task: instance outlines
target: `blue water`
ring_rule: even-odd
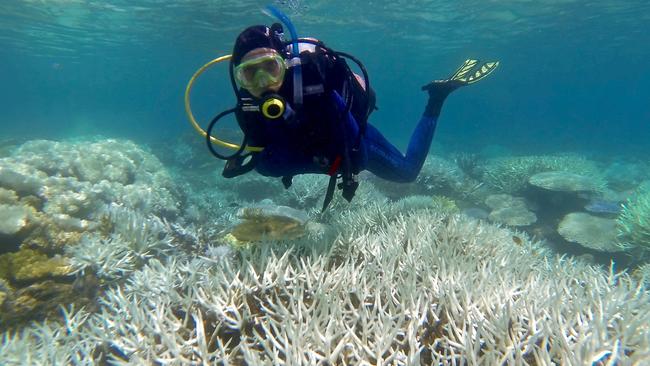
[[[318,37],[331,47],[354,54],[365,63],[378,97],[379,108],[370,121],[403,149],[420,113],[426,97],[418,88],[431,79],[445,77],[467,57],[501,61],[501,68],[486,81],[453,95],[445,106],[435,141],[453,149],[480,150],[489,145],[500,145],[517,152],[536,153],[570,150],[605,154],[648,154],[650,75],[646,70],[650,52],[647,25],[650,21],[650,3],[644,1],[615,2],[611,1],[376,1],[354,4],[338,1],[281,1],[275,3],[292,17],[300,35]],[[9,0],[0,4],[0,120],[2,137],[52,138],[97,134],[141,140],[169,141],[190,130],[183,113],[182,92],[194,70],[212,58],[229,53],[235,36],[247,25],[274,21],[259,11],[268,1],[27,1]],[[225,67],[210,72],[197,86],[193,99],[198,119],[205,121],[234,102]]]

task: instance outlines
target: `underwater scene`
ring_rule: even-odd
[[[650,75],[646,64],[650,58],[649,1],[507,0],[282,1],[276,0],[7,0],[0,7],[0,365],[650,365]]]

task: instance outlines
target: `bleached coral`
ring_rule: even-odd
[[[618,230],[619,244],[622,248],[627,249],[634,247],[640,248],[646,252],[650,252],[650,184],[644,184],[625,203],[616,221]]]
[[[21,196],[32,195],[44,200],[44,212],[49,213],[62,213],[84,218],[106,204],[112,202],[122,203],[134,208],[158,214],[174,214],[178,211],[175,187],[169,175],[158,160],[131,141],[108,140],[101,141],[57,142],[53,141],[37,140],[27,142],[14,151],[11,157],[0,159],[0,186],[18,192]]]
[[[174,217],[178,214],[179,196],[171,177],[156,158],[131,142],[114,140],[62,142],[35,140],[24,143],[13,151],[11,156],[0,159],[0,204],[12,206],[3,206],[4,223],[6,234],[11,235],[14,242],[21,241],[48,251],[60,252],[63,246],[78,242],[83,232],[92,231],[96,226],[96,221],[106,204],[117,203],[146,214],[151,213],[160,216]]]
[[[30,214],[30,209],[24,206],[0,204],[0,234],[9,235],[14,235],[20,231],[28,225]]]
[[[380,229],[371,232],[364,226],[348,229],[329,251],[304,255],[263,247],[244,255],[208,261],[201,258],[161,261],[153,260],[132,275],[124,286],[111,289],[104,298],[101,313],[87,317],[81,311],[82,325],[50,336],[47,343],[41,341],[54,328],[30,329],[22,335],[6,336],[0,348],[0,359],[34,359],[35,355],[53,354],[61,364],[102,354],[109,363],[147,364],[152,363],[179,364],[225,363],[270,364],[590,364],[596,362],[639,364],[650,361],[650,327],[646,319],[650,306],[650,294],[630,277],[562,258],[548,257],[535,242],[512,243],[512,232],[456,216],[444,216],[420,210],[417,215],[395,217]],[[341,246],[349,249],[349,255],[343,258],[330,255]]]
[[[616,235],[616,220],[594,216],[583,212],[568,213],[558,225],[558,233],[569,242],[577,243],[588,248],[604,252],[615,252],[621,249],[617,244]]]
[[[328,177],[322,175],[310,174],[295,176],[292,180],[292,184],[281,196],[283,202],[290,206],[305,208],[320,206],[325,196],[328,182]]]
[[[595,186],[601,187],[605,186],[605,182],[604,175],[598,167],[596,163],[581,156],[572,154],[563,154],[563,155],[521,156],[516,156],[497,158],[490,160],[486,166],[484,171],[483,180],[493,187],[504,193],[514,194],[522,191],[527,186],[529,178],[538,173],[550,171],[563,171],[586,176],[590,178]]]
[[[110,205],[107,209],[104,219],[107,225],[111,226],[108,233],[90,233],[85,235],[79,244],[66,247],[66,251],[70,259],[73,272],[78,273],[83,273],[90,270],[102,279],[113,280],[131,273],[146,263],[150,258],[161,255],[171,250],[172,245],[167,227],[161,219],[153,215],[145,216],[140,213],[115,205]]]

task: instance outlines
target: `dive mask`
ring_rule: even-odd
[[[279,54],[271,53],[266,53],[245,61],[234,68],[234,77],[238,85],[250,91],[253,90],[257,91],[281,86],[285,73],[287,67],[284,59]]]

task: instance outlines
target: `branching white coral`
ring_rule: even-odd
[[[597,363],[640,364],[650,361],[650,327],[646,318],[650,307],[650,293],[626,274],[618,274],[563,258],[549,257],[532,241],[514,242],[510,231],[459,216],[443,216],[425,210],[414,214],[381,216],[375,207],[359,211],[359,217],[373,210],[378,225],[368,222],[346,230],[329,251],[299,255],[296,250],[276,250],[269,246],[220,259],[153,260],[131,275],[127,283],[106,293],[101,312],[89,319],[82,332],[84,341],[96,344],[112,364],[170,364],[243,363],[261,365],[288,364],[585,364]],[[332,255],[342,247],[348,252],[344,257]]]
[[[115,279],[131,272],[139,267],[154,255],[160,255],[171,250],[172,246],[169,234],[163,221],[158,217],[151,215],[146,217],[136,212],[117,205],[109,205],[106,211],[105,218],[113,227],[109,237],[102,237],[100,233],[94,233],[84,236],[78,245],[66,247],[72,267],[75,272],[82,273],[88,269],[92,269],[99,277],[107,279]]]
[[[8,332],[3,334],[0,344],[0,360],[3,365],[91,365],[95,364],[93,354],[98,345],[88,337],[87,331],[90,314],[82,309],[75,310],[72,306],[70,309],[61,309],[64,316],[63,324],[48,321],[28,327],[21,331],[14,333]]]

